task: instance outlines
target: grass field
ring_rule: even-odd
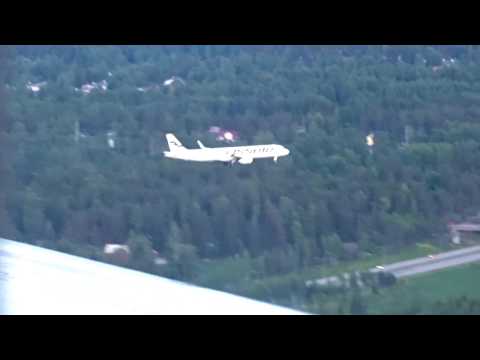
[[[343,261],[333,265],[314,266],[304,270],[295,273],[296,277],[305,281],[315,279],[322,277],[341,274],[346,272],[359,271],[363,271],[381,264],[386,264],[428,255],[443,251],[450,250],[450,248],[443,248],[426,243],[419,243],[408,247],[404,248],[393,254],[367,256],[361,259],[350,261]],[[243,279],[248,278],[254,268],[257,267],[258,260],[241,258],[230,258],[201,264],[199,271],[198,283],[210,286],[221,286],[222,284],[242,282]],[[268,283],[280,283],[283,279],[290,278],[292,274],[283,274],[283,275],[264,277],[262,281]]]
[[[201,285],[232,292],[266,301],[288,301],[292,295],[302,296],[305,281],[352,271],[363,271],[381,264],[387,264],[437,253],[454,249],[451,245],[440,247],[425,243],[418,243],[410,247],[402,249],[394,254],[374,255],[357,260],[340,262],[335,265],[318,266],[288,274],[251,279],[252,272],[261,267],[258,259],[244,258],[234,258],[203,263],[199,273],[198,283]],[[464,296],[474,299],[480,299],[480,264],[473,264],[399,280],[397,284],[391,288],[382,289],[379,294],[363,294],[363,300],[367,307],[367,314],[397,314],[420,313],[419,309],[428,309],[430,305],[436,302]],[[339,295],[317,294],[310,304],[305,304],[306,310],[314,313],[327,314],[349,313],[351,294]]]
[[[350,261],[342,261],[334,265],[314,266],[304,270],[276,276],[259,277],[251,278],[258,269],[261,274],[260,259],[254,259],[241,257],[237,258],[224,259],[220,261],[203,262],[199,268],[196,283],[200,285],[226,291],[234,292],[261,300],[270,301],[284,300],[291,297],[289,294],[302,296],[304,285],[306,281],[326,276],[337,275],[346,272],[366,270],[380,264],[385,264],[428,255],[452,249],[448,245],[442,248],[428,243],[419,243],[402,249],[393,254],[363,256],[361,259]]]
[[[417,243],[417,244],[404,248],[393,254],[386,254],[382,256],[378,255],[374,255],[358,260],[341,262],[337,265],[312,267],[302,272],[302,276],[309,280],[328,276],[341,274],[346,272],[361,271],[367,270],[376,266],[377,265],[383,265],[410,259],[426,256],[430,254],[435,254],[439,252],[451,250],[450,247],[441,248],[427,243]]]
[[[368,307],[368,314],[399,314],[412,313],[421,307],[424,308],[438,301],[445,301],[452,298],[457,298],[464,296],[474,299],[480,299],[480,263],[472,264],[408,278],[400,280],[394,287],[382,290],[381,294],[377,295],[370,295],[365,299]]]

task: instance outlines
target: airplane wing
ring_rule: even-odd
[[[0,238],[0,314],[196,314],[304,314],[302,312],[222,292],[195,286],[149,274],[99,262],[39,247]]]

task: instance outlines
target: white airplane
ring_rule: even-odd
[[[230,147],[223,147],[209,148],[205,146],[198,140],[199,149],[186,149],[181,143],[173,134],[169,133],[165,135],[169,147],[169,151],[164,151],[164,157],[188,161],[211,162],[223,162],[227,164],[233,164],[238,161],[241,164],[249,164],[253,163],[254,159],[265,158],[272,158],[276,163],[278,158],[289,155],[290,151],[282,145],[274,144]]]

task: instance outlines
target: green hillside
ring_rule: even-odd
[[[397,253],[420,242],[432,241],[435,246],[443,246],[447,221],[478,213],[480,198],[478,158],[480,154],[480,48],[476,46],[19,46],[2,49],[0,112],[1,160],[0,235],[101,260],[104,243],[130,244],[133,253],[127,266],[183,280],[204,283],[245,293],[244,284],[279,276],[294,277],[314,269],[327,269],[334,264]],[[251,165],[230,167],[176,161],[163,158],[165,132],[174,132],[186,146],[195,147],[198,138],[207,146],[227,146],[208,131],[212,125],[237,132],[240,138],[234,145],[278,143],[290,149],[291,155],[278,161],[258,160]],[[151,252],[152,247],[170,262],[165,266],[155,266]],[[376,144],[370,149],[366,144],[366,136],[373,132]],[[210,279],[202,270],[209,266],[219,273]],[[169,87],[163,83],[174,76],[183,80]]]

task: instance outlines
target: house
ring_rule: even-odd
[[[168,261],[164,258],[160,257],[159,253],[155,250],[153,250],[154,256],[154,263],[160,266],[169,264],[168,263]]]
[[[98,83],[97,82],[93,82],[82,85],[80,89],[76,88],[73,90],[82,92],[85,94],[89,94],[94,90],[99,90],[106,91],[108,88],[108,82],[105,80],[103,80]]]
[[[442,65],[437,66],[433,66],[432,69],[435,73],[436,72],[444,68],[447,68],[452,66],[455,65],[457,60],[454,58],[447,59],[443,58],[442,59]]]
[[[137,91],[142,92],[146,92],[158,90],[160,89],[160,86],[156,84],[155,84],[153,85],[152,85],[144,87],[137,87]]]
[[[239,136],[239,135],[236,131],[223,129],[217,126],[213,126],[209,128],[209,132],[213,134],[216,134],[216,141],[234,142],[238,140]]]
[[[47,85],[47,83],[46,81],[37,83],[33,83],[29,81],[28,83],[27,81],[26,88],[28,89],[35,93],[39,92],[43,87]]]
[[[304,126],[297,126],[295,130],[296,134],[305,134],[307,131],[306,127]]]
[[[163,85],[169,87],[177,84],[186,85],[185,81],[179,77],[173,76],[171,78],[164,81]]]
[[[461,241],[461,234],[464,233],[476,233],[480,232],[480,224],[474,223],[451,223],[451,221],[448,225],[449,231],[450,229],[451,239],[454,244],[459,244]]]
[[[106,134],[107,138],[107,142],[109,147],[111,148],[115,148],[115,146],[116,132],[112,131],[111,131]]]
[[[369,147],[373,146],[375,143],[375,137],[373,133],[370,133],[366,138],[366,142]]]
[[[128,245],[115,244],[111,243],[107,243],[104,247],[104,254],[107,259],[116,263],[120,263],[124,264],[128,263],[131,253],[130,249]],[[159,266],[167,265],[168,261],[164,258],[160,256],[156,250],[153,250],[154,259],[154,263]]]
[[[104,249],[104,254],[106,258],[116,263],[122,263],[124,264],[128,262],[130,254],[130,250],[128,246],[127,245],[113,244],[105,244]]]
[[[209,132],[211,133],[218,134],[221,130],[221,128],[217,126],[212,126],[209,128]]]
[[[98,84],[100,88],[104,91],[106,91],[108,88],[108,84],[106,80],[103,80]]]
[[[82,85],[80,90],[85,94],[89,94],[91,91],[95,89],[95,86],[94,86],[90,84],[86,84]]]

